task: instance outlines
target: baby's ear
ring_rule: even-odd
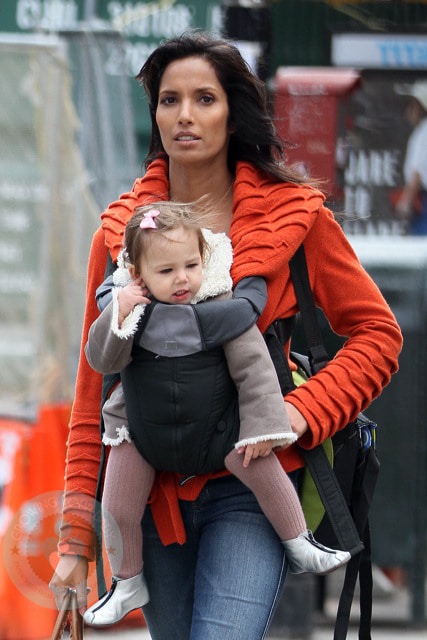
[[[133,281],[134,280],[138,277],[139,274],[137,273],[135,268],[134,265],[130,264],[128,267],[128,270]]]

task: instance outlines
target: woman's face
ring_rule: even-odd
[[[227,96],[217,77],[214,69],[209,62],[197,55],[172,62],[165,69],[159,87],[159,97],[156,113],[156,119],[164,149],[171,161],[184,165],[207,163],[212,167],[212,163],[218,161],[226,164],[230,134],[228,126],[228,118],[229,112]]]

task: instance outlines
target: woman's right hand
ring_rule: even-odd
[[[299,410],[290,403],[285,401],[285,405],[289,419],[292,430],[299,438],[308,430],[308,424],[306,420]]]
[[[50,582],[49,586],[54,595],[57,608],[60,609],[64,597],[69,588],[75,589],[77,596],[77,601],[80,613],[83,615],[87,607],[87,589],[88,561],[86,557],[73,555],[62,555],[60,559],[53,576]]]

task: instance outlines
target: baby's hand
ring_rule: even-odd
[[[262,441],[255,444],[249,445],[245,447],[241,447],[236,451],[240,454],[244,454],[243,467],[247,467],[252,459],[259,457],[267,457],[271,452],[273,447],[273,443],[270,439],[266,441]]]
[[[150,304],[150,300],[147,296],[148,292],[147,288],[143,285],[140,277],[124,287],[120,289],[118,293],[119,313],[119,324],[121,324],[125,318],[129,315],[136,305],[141,304]]]

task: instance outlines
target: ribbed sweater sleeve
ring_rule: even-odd
[[[98,316],[95,294],[96,287],[103,281],[108,252],[104,242],[102,232],[100,228],[94,235],[89,258],[89,267],[86,294],[86,307],[74,401],[71,416],[67,452],[63,517],[61,525],[59,550],[61,554],[70,553],[85,556],[93,560],[94,548],[93,519],[94,501],[100,461],[101,442],[99,428],[102,377],[89,366],[83,350],[92,321]]]
[[[306,251],[310,280],[316,304],[323,310],[334,332],[349,339],[327,367],[301,387],[289,394],[287,398],[307,419],[309,430],[298,442],[301,446],[313,447],[335,432],[368,406],[388,383],[392,374],[397,371],[397,361],[402,345],[402,336],[393,314],[378,288],[362,266],[332,214],[323,204],[323,196],[310,187],[281,184],[264,178],[249,165],[243,165],[242,170],[243,179],[236,189],[235,212],[231,229],[231,237],[234,249],[233,278],[235,282],[248,275],[261,275],[266,278],[268,287],[268,302],[258,324],[262,332],[274,319],[294,315],[298,310],[288,262],[303,241]],[[286,451],[281,458],[286,459],[291,452]]]
[[[94,546],[93,513],[100,462],[101,442],[99,429],[102,376],[94,371],[89,365],[84,352],[90,326],[99,314],[95,298],[96,289],[103,281],[109,252],[114,260],[122,247],[124,230],[127,222],[137,207],[150,202],[168,197],[167,164],[162,160],[154,161],[145,176],[135,181],[131,192],[124,194],[107,208],[101,216],[102,225],[94,234],[88,261],[85,316],[82,332],[81,346],[67,448],[63,517],[60,531],[59,552],[81,555],[93,560],[94,556]]]

